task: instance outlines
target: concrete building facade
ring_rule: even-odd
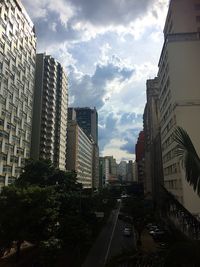
[[[135,169],[134,168],[135,166],[132,160],[129,160],[127,164],[127,168],[126,179],[127,182],[133,182],[134,180],[134,173]]]
[[[159,83],[157,77],[153,79],[147,80],[146,86],[146,90],[147,102],[145,108],[143,119],[144,121],[145,143],[145,176],[144,189],[147,194],[147,192],[151,193],[153,199],[155,204],[159,202],[161,187],[163,183],[162,158],[160,136],[160,122],[159,99]]]
[[[99,176],[99,157],[98,136],[98,114],[95,108],[91,109],[87,107],[80,108],[76,108],[70,107],[72,108],[68,108],[68,120],[71,121],[76,121],[80,127],[88,137],[93,145],[93,149],[92,168],[93,171],[92,176],[92,187],[93,189],[97,189],[100,185]]]
[[[118,164],[117,165],[117,174],[118,178],[122,183],[122,181],[126,181],[127,169],[127,163],[126,161],[122,161]]]
[[[77,175],[77,181],[82,184],[84,188],[92,188],[92,176],[93,168],[92,164],[93,154],[93,144],[91,140],[90,140],[82,129],[78,124],[76,121],[68,121],[68,132],[67,136],[68,140],[67,145],[67,166],[66,164],[67,170],[71,170],[76,171]]]
[[[36,41],[34,26],[20,1],[14,0],[0,1],[0,187],[12,183],[20,175],[21,171],[25,164],[25,160],[30,158],[32,117],[35,71]]]
[[[137,174],[138,182],[140,183],[144,183],[145,177],[145,161],[144,163],[145,157],[145,138],[144,131],[141,131],[139,134],[137,142],[135,147],[136,157]]]
[[[161,128],[162,156],[163,161],[164,185],[177,199],[181,203],[193,214],[200,214],[200,199],[197,194],[190,185],[186,182],[184,171],[179,159],[176,154],[176,145],[173,139],[173,132],[176,126],[180,126],[186,130],[191,138],[194,145],[198,153],[200,153],[200,142],[199,137],[200,129],[200,125],[196,120],[200,114],[200,74],[199,76],[200,63],[200,0],[171,0],[165,25],[164,32],[165,40],[159,62],[159,70],[158,74],[160,91],[159,100],[160,98]]]
[[[68,111],[70,118],[68,119],[72,120],[72,119],[77,121],[78,125],[82,128],[89,138],[92,137],[93,141],[97,144],[98,144],[98,114],[95,108],[93,109],[86,107],[78,107],[74,108],[69,108],[69,111]]]
[[[51,160],[54,166],[62,170],[66,170],[66,153],[67,119],[68,97],[68,88],[66,75],[61,64],[52,57],[43,53],[41,54],[37,54],[36,59],[36,71],[35,94],[34,103],[32,144],[31,155],[33,159],[47,159]]]

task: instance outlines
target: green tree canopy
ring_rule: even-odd
[[[54,189],[50,187],[46,188],[42,188],[37,186],[32,186],[25,188],[19,188],[15,186],[9,186],[3,188],[0,197],[0,239],[3,240],[7,243],[8,242],[17,241],[19,245],[25,240],[30,242],[34,244],[38,244],[41,240],[46,240],[51,237],[54,233],[56,227],[56,223],[58,219],[58,213],[59,203],[56,201]]]

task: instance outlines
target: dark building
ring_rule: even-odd
[[[82,108],[78,107],[79,108],[69,108],[68,111],[69,120],[76,120],[79,126],[82,128],[89,138],[92,137],[93,141],[97,144],[98,144],[98,114],[95,108],[93,109],[86,107]]]
[[[146,89],[147,101],[143,117],[144,122],[145,142],[145,181],[144,186],[145,192],[151,193],[155,204],[158,205],[160,197],[160,189],[163,182],[162,159],[160,133],[160,122],[159,99],[159,88],[157,76],[156,78],[147,80],[146,86],[147,90]]]
[[[145,168],[144,161],[145,145],[145,140],[144,131],[141,131],[139,134],[139,135],[135,149],[136,155],[137,172],[138,174],[138,182],[144,182]]]
[[[52,57],[43,53],[36,55],[36,64],[35,85],[34,98],[33,115],[32,134],[31,157],[36,160],[41,158],[51,160],[54,165],[60,169],[65,170],[66,152],[66,141],[67,119],[68,95],[68,91],[67,78],[63,68],[59,62],[58,62]]]

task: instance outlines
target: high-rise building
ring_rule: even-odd
[[[137,174],[138,182],[143,183],[145,178],[145,166],[144,162],[145,154],[145,140],[144,131],[141,131],[139,134],[139,136],[135,147],[136,157]]]
[[[68,110],[69,116],[73,116],[69,119],[75,119],[80,127],[82,128],[89,138],[93,137],[92,138],[97,145],[98,143],[98,114],[95,108],[93,109],[86,107],[79,107],[75,108],[69,108],[69,112]],[[75,114],[74,112],[75,110]]]
[[[0,187],[11,183],[18,177],[21,172],[22,167],[24,167],[26,158],[30,158],[31,138],[32,112],[33,102],[35,66],[36,44],[36,38],[34,28],[34,26],[20,1],[16,0],[9,0],[5,1],[0,1]]]
[[[86,108],[74,108],[70,107],[72,108],[68,108],[68,121],[76,121],[80,127],[88,137],[93,145],[93,150],[92,167],[93,165],[92,172],[92,188],[94,189],[99,187],[100,186],[99,175],[99,157],[98,136],[98,114],[95,108],[94,109]]]
[[[103,185],[105,186],[109,184],[112,184],[118,182],[117,167],[116,159],[112,156],[105,156],[100,158],[100,164],[99,162],[100,168],[100,180],[103,179]]]
[[[121,182],[126,180],[127,170],[127,163],[126,161],[122,161],[118,164],[117,165],[117,174],[118,178]]]
[[[41,54],[37,54],[36,59],[36,74],[35,91],[34,104],[33,123],[33,127],[31,155],[33,159],[39,159],[39,158],[51,160],[54,166],[62,170],[66,170],[66,153],[67,119],[68,97],[68,88],[66,75],[63,68],[60,63],[50,56],[43,53]]]
[[[162,158],[160,136],[160,122],[159,99],[159,86],[157,77],[153,79],[147,80],[146,86],[146,90],[147,102],[145,108],[143,119],[144,121],[145,143],[145,174],[144,189],[146,193],[148,192],[152,194],[155,205],[160,201],[160,195],[161,187],[163,183]]]
[[[200,214],[200,198],[186,180],[184,171],[180,162],[180,158],[176,155],[176,144],[173,140],[173,132],[176,126],[180,126],[187,131],[198,153],[200,152],[200,141],[199,137],[200,129],[200,124],[197,122],[200,115],[200,92],[199,88],[200,82],[200,74],[199,76],[200,63],[200,0],[171,0],[164,29],[165,40],[159,62],[159,70],[158,74],[160,91],[159,100],[160,98],[161,128],[161,133],[162,151],[164,178],[164,187],[173,194],[179,202],[183,204],[192,214]]]
[[[93,155],[92,164],[93,168],[92,173],[92,188],[94,189],[98,189],[100,187],[99,172],[99,148],[97,144],[93,142],[92,141],[93,147]]]
[[[68,121],[68,131],[67,154],[67,159],[66,163],[67,170],[71,170],[76,171],[77,175],[77,179],[79,183],[82,183],[83,187],[86,188],[92,188],[92,180],[93,168],[92,164],[93,152],[93,143],[88,137],[76,121]]]
[[[127,170],[126,181],[129,182],[133,182],[134,180],[134,164],[132,160],[128,160],[130,161],[127,163]]]

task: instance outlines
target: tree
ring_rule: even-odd
[[[32,185],[45,186],[51,185],[50,177],[53,176],[56,170],[53,166],[50,160],[40,160],[36,161],[32,160],[29,160],[24,168],[22,173],[18,179],[16,181],[16,185],[19,186],[28,186]]]
[[[3,188],[0,197],[0,208],[1,212],[0,217],[0,239],[7,243],[14,241],[16,241],[17,247],[17,254],[19,257],[20,249],[21,245],[25,240],[37,245],[42,241],[47,240],[54,235],[58,218],[58,211],[59,203],[57,203],[54,189],[50,187],[46,188],[41,188],[37,186],[32,186],[25,188],[19,188],[15,186],[9,186]]]
[[[191,186],[193,186],[194,191],[198,191],[197,192],[200,197],[200,159],[194,146],[188,134],[183,128],[179,127],[178,126],[174,132],[174,140],[177,144],[177,155],[181,157],[183,165],[185,169],[185,172],[186,178],[188,182]]]

